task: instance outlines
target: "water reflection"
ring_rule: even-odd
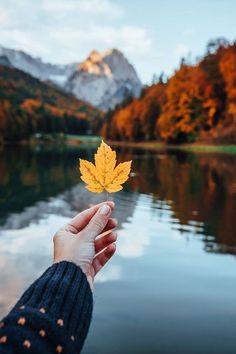
[[[169,154],[151,154],[147,152],[142,155],[135,155],[134,166],[134,171],[138,171],[136,177],[130,180],[130,186],[133,191],[138,191],[152,196],[152,204],[153,214],[156,210],[161,218],[169,207],[173,212],[171,217],[171,221],[180,233],[184,233],[192,232],[193,226],[195,227],[194,233],[204,235],[202,239],[205,243],[205,251],[235,253],[236,250],[236,155],[208,154],[201,154],[197,155],[179,151]],[[122,153],[122,158],[132,158],[132,152],[127,151]],[[212,244],[214,240],[216,244]]]
[[[233,340],[236,317],[234,306],[236,291],[236,275],[235,258],[223,254],[236,254],[236,156],[208,154],[199,155],[181,152],[154,152],[131,149],[119,150],[119,160],[133,159],[132,175],[124,190],[112,196],[116,204],[115,216],[119,221],[119,237],[117,253],[112,262],[97,278],[97,302],[91,334],[85,349],[86,354],[97,352],[96,348],[101,348],[100,352],[118,354],[123,353],[211,353],[210,348],[216,353],[235,353],[236,347]],[[79,156],[91,160],[96,147],[59,151],[32,150],[23,148],[8,148],[1,152],[0,167],[0,315],[5,314],[19,295],[51,262],[52,246],[52,236],[57,229],[77,212],[92,204],[105,200],[105,196],[88,193],[80,181],[76,166]],[[211,332],[228,338],[227,344],[210,341]],[[201,333],[201,341],[197,340],[196,332],[200,327],[204,329]],[[110,339],[105,342],[101,339],[111,329]],[[196,348],[189,351],[192,342]],[[189,334],[186,340],[185,331]],[[172,343],[168,340],[171,335]]]
[[[140,195],[138,199],[136,207],[132,215],[132,219],[128,219],[127,221],[122,224],[122,228],[119,232],[119,247],[117,253],[122,257],[134,258],[142,256],[145,252],[145,248],[150,245],[150,239],[151,235],[150,228],[152,227],[153,223],[150,207],[148,202],[150,198],[144,195]],[[138,220],[140,222],[137,224]],[[135,220],[135,222],[131,221]]]

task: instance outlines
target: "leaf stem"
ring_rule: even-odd
[[[109,198],[109,194],[106,190],[106,200],[107,202]]]

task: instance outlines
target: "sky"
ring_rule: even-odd
[[[188,56],[189,60],[193,62],[204,54],[207,42],[211,39],[224,37],[231,41],[236,40],[236,0],[110,0],[0,0],[0,45],[11,48],[23,50],[34,56],[41,57],[44,61],[62,64],[83,61],[94,48],[102,52],[108,48],[119,48],[134,66],[143,83],[150,83],[154,73],[158,75],[162,72],[169,76],[178,68],[181,58]]]

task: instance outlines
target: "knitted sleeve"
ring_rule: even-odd
[[[35,353],[43,354],[52,353],[79,353],[81,350],[88,331],[91,319],[93,302],[91,290],[86,278],[81,269],[74,264],[69,262],[64,261],[53,265],[45,271],[43,275],[30,286],[7,316],[0,323],[0,353],[26,353],[30,354]]]

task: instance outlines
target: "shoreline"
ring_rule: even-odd
[[[106,143],[113,147],[130,148],[134,148],[150,150],[155,151],[174,151],[179,150],[192,152],[199,153],[219,153],[236,154],[236,145],[219,145],[215,144],[203,143],[198,142],[190,144],[173,145],[169,145],[162,142],[152,141],[132,142],[134,141],[118,141],[106,140]],[[33,138],[29,140],[25,140],[12,142],[2,142],[1,147],[12,145],[33,146],[66,146],[77,147],[87,145],[96,145],[100,144],[102,138],[101,136],[91,135],[78,136],[69,134],[62,136],[58,136],[47,134],[41,139]]]
[[[160,151],[169,150],[169,151],[180,150],[192,152],[203,153],[225,153],[236,154],[236,145],[218,145],[199,143],[188,144],[176,145],[170,145],[160,142],[153,141],[147,142],[139,142],[119,141],[115,141],[107,140],[106,142],[110,145],[114,147],[128,147],[144,149],[156,151]]]

